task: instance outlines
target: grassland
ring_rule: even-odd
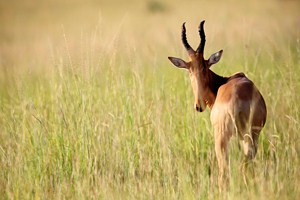
[[[300,77],[300,4],[296,1],[226,1],[152,1],[71,1],[0,1],[0,199],[300,199],[300,175],[299,166],[300,140],[299,136],[300,124]],[[219,194],[217,180],[217,164],[208,110],[200,114],[193,110],[193,95],[186,71],[175,69],[166,56],[187,57],[180,40],[180,25],[186,20],[188,38],[193,47],[198,45],[197,25],[203,19],[207,20],[205,27],[207,38],[205,53],[206,57],[220,49],[225,49],[221,62],[212,68],[216,73],[227,76],[242,70],[253,80],[264,96],[268,107],[268,121],[261,134],[258,153],[255,159],[255,177],[246,184],[240,173],[242,155],[237,146],[237,140],[233,138],[230,153],[231,183],[227,192]]]

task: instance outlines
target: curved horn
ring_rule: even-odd
[[[182,26],[182,32],[181,36],[183,44],[186,49],[189,55],[190,54],[194,54],[194,50],[192,48],[188,43],[186,36],[186,34],[185,21]]]
[[[200,29],[198,29],[201,40],[201,41],[197,49],[197,53],[199,53],[203,54],[206,40],[205,38],[206,38],[204,30],[203,26],[204,27],[205,20],[204,20],[200,23],[199,28]]]

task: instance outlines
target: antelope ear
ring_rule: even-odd
[[[220,50],[220,51],[213,54],[212,54],[208,60],[208,65],[209,67],[214,64],[218,62],[220,59],[222,55],[223,51],[224,50]]]
[[[188,68],[188,64],[183,60],[179,58],[172,57],[168,57],[168,58],[176,67],[181,68],[186,68],[187,69]]]

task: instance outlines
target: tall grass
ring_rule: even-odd
[[[22,2],[0,2],[0,71],[0,199],[197,199],[296,199],[300,197],[299,146],[300,115],[298,106],[300,81],[299,3],[295,1],[213,2],[192,1],[185,3],[178,1],[131,1],[124,5],[122,1],[104,2],[91,1],[87,2],[60,3],[56,1],[39,2],[31,1]],[[171,55],[187,59],[180,40],[180,25],[187,20],[188,39],[195,47],[198,43],[197,26],[201,19],[206,19],[205,31],[207,35],[206,56],[220,49],[224,49],[223,59],[212,69],[217,73],[226,76],[242,70],[253,80],[264,96],[268,107],[268,121],[260,136],[258,153],[255,159],[255,177],[245,182],[240,170],[243,155],[238,148],[236,137],[232,140],[230,156],[231,182],[229,190],[219,195],[217,180],[217,162],[215,157],[213,135],[209,118],[210,110],[200,114],[193,110],[193,100],[190,83],[185,71],[173,68],[166,58]]]

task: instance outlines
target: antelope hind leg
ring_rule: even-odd
[[[229,142],[231,135],[231,133],[227,130],[215,128],[215,150],[218,163],[219,171],[218,180],[219,188],[220,192],[224,186],[228,186],[229,184],[229,165],[228,167],[229,161]]]

